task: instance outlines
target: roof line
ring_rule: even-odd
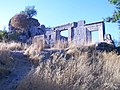
[[[100,22],[95,22],[87,24],[85,24],[85,26],[94,24],[103,23],[105,22],[103,21],[98,21]]]

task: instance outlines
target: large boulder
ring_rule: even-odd
[[[110,34],[106,34],[104,40],[107,44],[115,45],[114,44],[114,40],[113,42],[112,38]]]
[[[46,33],[45,30],[45,26],[43,25],[40,26],[40,24],[38,20],[34,18],[29,18],[27,15],[23,14],[18,14],[14,16],[10,19],[9,24],[9,28],[10,32],[15,33],[13,32],[17,33],[15,32],[19,33],[19,36],[17,37],[18,41],[21,41],[24,42],[22,41],[26,42],[27,40],[28,39],[33,37],[37,35],[44,35]]]
[[[24,29],[25,30],[31,28],[31,26],[35,26],[36,27],[40,26],[40,24],[38,20],[34,18],[29,18],[27,15],[23,14],[18,14],[14,16],[10,19],[9,24],[9,28],[11,31],[16,30],[20,30]]]
[[[111,44],[109,44],[105,42],[101,42],[97,44],[96,45],[96,50],[99,51],[105,51],[109,52],[114,50],[115,48],[115,46]]]
[[[34,18],[30,18],[28,19],[29,23],[29,26],[36,26],[36,27],[40,26],[40,24],[38,20]]]
[[[23,29],[27,29],[29,25],[29,23],[28,16],[24,14],[18,14],[14,16],[10,19],[9,26],[13,26],[11,27],[14,28],[17,30],[18,29],[19,30]]]
[[[115,50],[114,40],[113,42],[112,38],[110,34],[106,34],[104,40],[104,42],[100,42],[97,44],[96,45],[96,50],[103,51],[107,51],[107,52]]]

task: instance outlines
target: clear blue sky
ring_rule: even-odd
[[[103,17],[104,18],[111,15],[114,12],[115,8],[113,5],[109,4],[108,0],[2,0],[0,3],[0,13],[1,11],[0,18],[0,29],[3,29],[4,26],[8,27],[8,23],[11,17],[23,10],[26,6],[30,6],[34,5],[37,11],[38,12],[36,17],[34,18],[37,18],[41,24],[45,24],[45,26],[52,27],[54,26],[63,24],[75,21],[84,20],[86,20],[86,23],[101,21]],[[113,39],[118,39],[119,37],[119,32],[117,24],[106,23],[105,25],[106,29],[106,33],[110,33],[112,35]]]

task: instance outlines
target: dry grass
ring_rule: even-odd
[[[24,48],[24,44],[20,43],[10,42],[11,43],[6,43],[8,44],[7,47],[8,49],[13,50],[23,50]]]
[[[2,42],[0,43],[0,47],[4,47],[10,50],[24,50],[26,48],[27,44],[18,43],[13,41],[11,42],[7,42],[9,43]]]
[[[41,42],[37,43],[34,43],[29,46],[26,50],[25,53],[26,55],[30,55],[31,57],[36,55],[37,54],[42,50],[43,50],[44,46],[43,47],[42,39]]]
[[[60,40],[56,42],[53,47],[50,48],[60,49],[64,49],[68,47],[68,45],[67,41],[60,41]]]
[[[28,46],[24,53],[25,55],[30,56],[28,57],[32,60],[31,61],[34,65],[38,65],[39,59],[39,55],[40,51],[44,49],[43,40],[41,39],[37,40],[39,41],[35,41],[29,46]]]
[[[53,53],[49,59],[49,60],[39,63],[39,66],[30,72],[26,77],[21,83],[18,87],[17,90],[119,90],[120,88],[120,56],[113,52],[108,53],[104,52],[96,52],[94,49],[94,47],[82,47],[80,48],[76,48],[66,49],[66,51],[64,53],[60,54]]]
[[[12,65],[12,60],[11,56],[10,51],[5,44],[6,43],[1,44],[3,43],[0,43],[0,79],[2,79],[5,75],[9,74],[6,72],[10,71],[7,69],[10,68]]]
[[[16,50],[21,50],[25,49],[25,45],[20,44],[22,43],[11,42],[7,43],[1,42],[0,45],[0,63],[7,66],[10,66],[11,60],[12,60],[11,51]]]
[[[0,45],[0,78],[1,78],[8,74],[8,73],[11,67],[12,69],[13,65],[13,62],[14,60],[11,54],[11,51],[16,50],[20,50],[24,49],[24,45],[20,44],[22,43],[11,42],[7,43],[1,42]]]
[[[0,44],[0,63],[4,65],[8,65],[7,66],[11,63],[11,57],[10,50],[7,46],[7,44],[6,46],[4,42],[3,45],[1,42]]]

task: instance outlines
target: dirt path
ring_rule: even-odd
[[[0,90],[15,90],[20,81],[27,75],[30,70],[31,70],[32,66],[27,57],[23,55],[23,52],[21,51],[14,51],[16,52],[12,52],[12,54],[15,60],[14,64],[14,68],[12,69],[11,74],[1,81],[0,82]]]

